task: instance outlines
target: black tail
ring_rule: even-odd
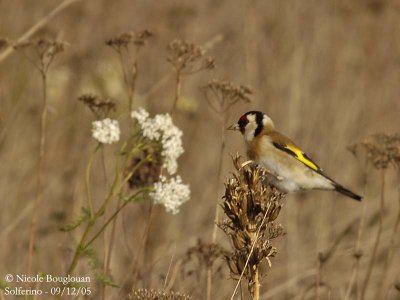
[[[336,183],[335,184],[335,190],[340,193],[358,201],[361,201],[362,197],[356,194],[340,185]]]

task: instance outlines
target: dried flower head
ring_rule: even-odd
[[[96,95],[90,94],[84,94],[80,96],[79,96],[78,100],[84,103],[93,113],[97,118],[104,118],[108,116],[111,111],[115,111],[116,103],[112,100],[108,98],[101,98]]]
[[[131,176],[128,181],[129,187],[132,188],[142,187],[151,185],[158,181],[161,173],[162,163],[162,159],[159,154],[159,153],[150,149],[144,149],[139,155],[133,158],[131,164],[127,169],[127,173],[137,168]],[[138,168],[136,167],[140,164],[142,165]],[[149,157],[151,159],[145,159]]]
[[[233,252],[226,256],[226,260],[230,269],[232,277],[237,278],[242,274],[249,281],[249,291],[253,294],[259,283],[260,274],[259,269],[260,264],[267,262],[271,266],[270,258],[275,256],[277,252],[276,248],[272,246],[271,241],[276,238],[284,234],[282,225],[274,223],[282,207],[281,201],[284,195],[274,188],[265,184],[266,171],[262,168],[252,163],[248,164],[241,164],[239,154],[232,158],[237,172],[233,174],[233,178],[228,179],[225,185],[225,193],[222,206],[227,218],[226,220],[218,224],[221,229],[230,237],[233,247]]]
[[[400,281],[399,281],[395,283],[395,288],[399,293],[400,291]]]
[[[180,40],[176,39],[171,42],[167,47],[169,54],[167,59],[174,67],[179,73],[191,74],[207,69],[213,69],[215,66],[214,60],[209,57],[205,57],[205,51],[201,47],[189,42],[185,40]]]
[[[40,39],[30,40],[14,44],[14,49],[16,50],[23,51],[30,48],[34,49],[33,53],[34,52],[39,60],[39,64],[36,63],[36,59],[32,58],[29,54],[25,53],[26,57],[39,69],[42,74],[46,74],[48,69],[52,62],[55,56],[63,51],[68,43],[62,41],[58,41],[46,38],[38,38]]]
[[[398,168],[400,168],[400,134],[394,134],[390,135],[382,133],[380,133],[371,136],[364,141],[350,146],[347,148],[354,154],[356,154],[357,149],[360,148],[364,149],[366,152],[368,160],[371,161],[375,168],[380,169],[386,169],[391,163]]]
[[[190,199],[190,189],[188,185],[182,183],[181,177],[179,175],[174,178],[169,178],[168,180],[165,176],[160,176],[159,181],[154,184],[154,191],[149,194],[152,199],[156,204],[161,204],[165,206],[166,211],[175,214],[179,213],[179,208],[182,204]]]
[[[119,51],[123,48],[127,48],[131,45],[135,46],[137,49],[147,44],[148,39],[152,37],[153,33],[149,30],[145,29],[146,30],[138,31],[132,31],[123,33],[115,37],[108,39],[105,43],[109,46],[113,48],[114,50]]]
[[[235,104],[241,101],[246,103],[251,102],[250,94],[251,96],[252,92],[249,87],[242,85],[237,86],[231,82],[220,80],[214,80],[209,81],[207,85],[203,87],[204,91],[205,97],[210,107],[217,113],[222,113],[227,111],[231,107]]]
[[[6,47],[10,44],[8,39],[6,38],[0,38],[0,50],[1,50]]]
[[[113,120],[108,118],[105,119],[92,122],[92,134],[93,138],[97,140],[99,142],[105,144],[110,144],[118,142],[120,137],[120,133],[119,124],[117,120]]]
[[[197,259],[200,267],[204,267],[204,269],[208,269],[212,267],[217,259],[225,257],[228,253],[223,247],[218,244],[214,243],[206,243],[199,239],[194,247],[190,247],[187,251],[184,259],[184,263],[185,263],[194,259]]]
[[[181,273],[183,278],[191,277],[193,282],[201,282],[210,269],[213,273],[213,277],[226,278],[225,268],[223,268],[224,262],[224,257],[230,253],[223,248],[220,244],[203,242],[200,238],[196,245],[188,249],[183,257],[182,262]],[[204,294],[203,287],[202,285],[198,285],[192,292],[192,296],[201,299]]]
[[[178,292],[168,291],[158,291],[151,289],[136,289],[132,291],[133,292],[129,295],[129,299],[134,300],[189,300],[192,298],[189,296]]]
[[[177,160],[184,151],[181,138],[183,134],[181,130],[173,124],[172,119],[169,114],[157,114],[154,118],[150,118],[148,112],[142,108],[141,108],[131,113],[131,117],[137,120],[141,128],[143,136],[151,140],[160,141],[162,148],[161,153],[163,160],[163,166],[171,176],[176,173],[178,165]]]

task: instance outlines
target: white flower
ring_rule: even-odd
[[[131,112],[131,117],[137,120],[142,130],[143,136],[151,140],[155,140],[160,141],[162,145],[163,167],[167,170],[170,175],[175,174],[177,170],[177,160],[184,151],[181,138],[183,134],[181,130],[173,124],[172,117],[168,114],[158,114],[153,118],[149,118],[148,112],[142,108],[137,109],[139,110]]]
[[[144,123],[149,116],[149,114],[145,109],[141,108],[140,108],[136,111],[132,111],[131,114],[131,118],[136,119],[138,120],[139,124],[140,124]]]
[[[170,178],[169,181],[165,177],[161,175],[160,177],[160,181],[154,183],[154,187],[155,191],[149,194],[155,203],[164,205],[167,212],[171,212],[172,214],[176,214],[179,212],[179,208],[182,204],[190,199],[190,189],[188,185],[182,183],[181,177],[177,176],[174,178]]]
[[[102,120],[92,122],[92,137],[95,139],[99,142],[105,144],[111,144],[119,141],[120,135],[120,130],[118,121],[107,118]]]

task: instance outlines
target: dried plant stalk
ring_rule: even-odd
[[[13,46],[15,50],[20,51],[35,68],[40,72],[42,85],[42,98],[40,124],[39,150],[37,163],[36,178],[36,193],[30,225],[30,230],[28,250],[27,274],[31,274],[37,228],[39,206],[43,199],[43,192],[45,183],[44,174],[45,154],[46,142],[48,101],[47,92],[47,74],[50,66],[57,55],[65,50],[66,42],[43,38],[33,40],[29,40],[17,43]]]
[[[248,282],[248,289],[253,299],[259,299],[260,289],[260,279],[262,275],[260,271],[260,265],[266,262],[271,268],[271,263],[270,258],[275,256],[277,249],[273,247],[271,241],[276,238],[284,234],[283,227],[275,222],[279,214],[282,207],[282,199],[284,195],[274,188],[265,184],[266,170],[252,163],[247,163],[241,164],[239,155],[236,155],[233,160],[236,171],[225,185],[226,189],[222,206],[227,219],[217,224],[230,238],[234,251],[225,256],[232,277],[238,279],[238,286],[242,277],[246,278]]]
[[[211,298],[211,276],[208,276],[210,270],[214,270],[213,274],[214,276],[220,272],[222,268],[221,264],[223,259],[228,253],[225,249],[218,244],[214,243],[208,243],[203,241],[199,239],[196,245],[188,249],[182,261],[183,268],[182,271],[184,277],[193,276],[195,281],[201,282],[204,274],[205,274],[205,289],[199,285],[198,289],[202,294],[206,293],[206,299]],[[191,295],[195,296],[194,294]]]
[[[381,185],[380,208],[379,225],[372,252],[372,256],[368,265],[365,278],[362,284],[360,295],[361,300],[365,298],[374,265],[378,253],[378,249],[380,245],[380,241],[383,228],[383,223],[385,199],[384,188],[385,190],[385,173],[387,168],[391,165],[397,168],[400,166],[400,134],[386,135],[388,134],[380,133],[371,136],[364,141],[350,146],[349,149],[352,153],[356,155],[358,154],[357,150],[361,148],[366,154],[366,160],[372,164],[376,170],[381,170]],[[348,294],[350,292],[349,288]]]
[[[123,33],[115,37],[106,40],[105,44],[115,50],[118,55],[123,75],[128,97],[128,106],[130,111],[134,110],[133,109],[133,103],[138,73],[138,56],[140,51],[147,43],[149,39],[153,36],[153,32],[147,29],[140,31],[132,31]]]
[[[193,74],[199,72],[203,70],[213,69],[215,66],[213,58],[205,57],[205,51],[201,47],[189,42],[185,40],[174,40],[168,45],[167,49],[169,53],[167,60],[170,64],[171,63],[176,73],[175,80],[175,95],[173,105],[171,110],[171,114],[175,112],[178,101],[181,97],[182,75],[188,75]]]
[[[227,124],[228,112],[232,106],[239,102],[243,102],[247,103],[250,102],[250,95],[253,93],[249,87],[242,85],[236,85],[231,82],[216,79],[209,81],[207,85],[203,87],[205,98],[210,108],[215,112],[219,119],[220,125],[220,129],[221,143],[218,162],[217,177],[216,181],[218,185],[217,192],[219,198],[219,186],[221,179],[223,163],[223,159],[225,150],[225,137]],[[210,298],[211,288],[211,279],[212,271],[210,268],[207,273],[207,296],[208,294],[207,300],[212,299]],[[215,243],[217,238],[217,226],[213,226],[212,237],[212,243]],[[215,208],[214,223],[217,223],[219,218],[219,205],[217,204]]]
[[[217,183],[219,184],[221,177],[223,157],[225,148],[225,135],[227,124],[228,113],[231,107],[240,102],[249,103],[252,92],[249,87],[242,85],[236,85],[228,81],[214,79],[209,81],[207,85],[203,87],[204,95],[208,105],[216,114],[219,118],[221,129],[221,140],[220,155],[218,167]],[[212,236],[212,243],[215,243],[217,234],[217,229],[214,225]],[[217,222],[219,215],[219,205],[216,206],[214,221]]]

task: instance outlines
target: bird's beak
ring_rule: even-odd
[[[226,129],[229,130],[238,131],[239,129],[239,125],[236,123],[231,125]]]

